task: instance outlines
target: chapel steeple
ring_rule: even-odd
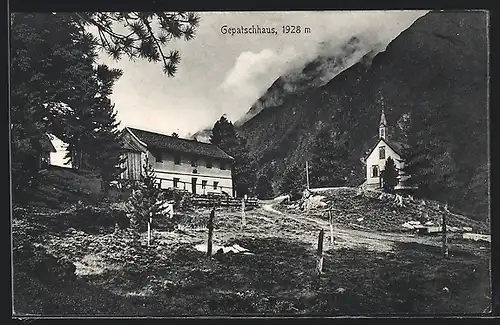
[[[381,117],[379,125],[379,138],[387,139],[387,123],[384,110],[384,107],[382,107]]]

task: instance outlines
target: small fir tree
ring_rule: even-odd
[[[133,192],[127,204],[129,212],[130,227],[136,234],[147,225],[149,218],[154,218],[163,215],[162,206],[164,200],[163,193],[156,181],[156,177],[152,166],[146,157],[143,173],[141,173],[141,180],[133,187]]]
[[[384,169],[381,176],[383,181],[383,188],[384,192],[389,193],[393,193],[395,187],[398,183],[398,172],[393,159],[390,157],[388,157],[385,163]]]

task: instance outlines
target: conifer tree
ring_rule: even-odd
[[[70,113],[89,107],[88,90],[92,83],[93,65],[97,57],[96,49],[102,49],[116,60],[125,55],[131,59],[144,58],[154,62],[163,61],[163,71],[169,76],[175,75],[180,58],[179,51],[164,52],[164,48],[170,40],[182,37],[187,40],[193,39],[200,17],[193,13],[181,12],[177,13],[157,12],[143,13],[135,12],[123,13],[96,12],[80,13],[52,13],[12,13],[10,19],[11,27],[10,40],[11,55],[10,92],[11,106],[10,118],[11,124],[11,162],[13,192],[14,197],[37,183],[37,156],[40,150],[40,139],[47,133],[53,133],[60,138],[66,138],[66,132],[77,135],[78,129],[68,131],[70,126],[60,127],[67,122],[74,126],[78,125],[72,118],[84,116],[83,112],[74,115]],[[124,25],[130,32],[119,33],[115,28],[117,23]],[[52,115],[60,116],[59,125],[51,125],[55,120]],[[80,142],[75,148],[90,145],[74,139],[73,143]],[[87,29],[94,28],[99,37],[95,37]]]
[[[383,188],[384,192],[389,193],[393,193],[395,187],[398,183],[398,173],[394,160],[390,157],[389,156],[386,160],[385,164],[384,169],[382,172]]]
[[[261,175],[258,179],[256,185],[256,189],[255,191],[258,197],[262,199],[269,199],[273,197],[273,189],[271,183],[271,179],[272,179],[271,175],[270,170],[267,170],[264,175]]]
[[[122,71],[117,69],[111,69],[105,65],[99,65],[95,71],[97,79],[97,89],[91,109],[91,120],[89,124],[89,128],[85,134],[91,135],[86,141],[89,145],[82,149],[88,158],[87,162],[90,167],[98,172],[101,178],[104,191],[107,192],[109,182],[115,179],[124,170],[120,166],[124,161],[120,133],[118,129],[119,123],[116,118],[117,114],[115,110],[115,106],[108,97],[112,94],[112,89],[114,84],[122,74]]]
[[[315,144],[310,165],[310,187],[341,186],[345,185],[350,174],[348,163],[349,153],[345,134],[341,134],[333,132],[329,129],[324,129],[319,132],[315,140]]]
[[[138,231],[143,229],[147,223],[149,218],[155,218],[161,216],[164,209],[162,208],[163,198],[163,192],[160,188],[156,180],[154,169],[147,158],[141,174],[141,178],[133,188],[133,192],[127,203],[129,214],[130,224],[131,230]]]
[[[68,105],[75,104],[85,96],[85,84],[81,80],[88,80],[92,72],[91,65],[95,58],[92,41],[88,33],[84,33],[74,23],[70,15],[45,13],[29,14],[13,13],[11,17],[10,50],[11,48],[10,85],[11,89],[10,96],[11,148],[12,166],[11,164],[13,192],[14,196],[21,194],[31,186],[36,184],[38,179],[36,157],[40,149],[40,140],[43,135],[52,131],[50,127],[50,117],[52,110],[67,110]]]
[[[286,194],[290,195],[291,200],[296,200],[302,197],[302,192],[307,188],[306,181],[305,168],[293,165],[287,168],[284,173],[282,179],[280,186],[280,191],[281,189],[282,194]]]
[[[230,122],[224,114],[214,125],[210,139],[210,142],[215,145],[220,147],[223,150],[231,148],[237,145],[237,137],[235,129],[231,121]]]
[[[212,144],[216,145],[228,154],[234,158],[232,166],[233,184],[238,196],[242,196],[246,194],[253,194],[256,180],[254,163],[250,160],[249,151],[247,145],[246,139],[238,135],[231,121],[226,118],[226,116],[222,116],[214,125],[210,141]]]

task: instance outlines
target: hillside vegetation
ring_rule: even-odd
[[[47,172],[45,188],[67,185],[58,192],[56,199],[67,200],[66,204],[48,206],[34,200],[30,206],[17,206],[13,211],[14,303],[15,315],[71,316],[100,315],[122,316],[291,315],[338,315],[427,313],[478,314],[488,312],[490,303],[489,266],[489,244],[482,242],[470,242],[450,235],[450,259],[441,258],[440,236],[413,236],[388,234],[384,231],[399,231],[396,226],[405,218],[415,219],[419,215],[410,209],[399,209],[386,202],[363,195],[357,196],[354,189],[333,190],[322,193],[328,208],[335,209],[335,243],[333,247],[325,239],[323,275],[318,279],[314,272],[318,231],[327,225],[322,208],[312,209],[307,214],[288,205],[281,214],[259,209],[246,211],[246,226],[242,229],[240,209],[216,208],[214,224],[214,251],[236,244],[246,249],[249,254],[217,252],[210,260],[199,247],[206,244],[209,209],[197,207],[176,212],[178,226],[174,229],[166,229],[160,220],[153,221],[152,246],[147,248],[145,231],[136,242],[124,218],[121,199],[116,196],[106,204],[78,203],[95,180],[69,170],[54,169]],[[360,215],[365,215],[367,231],[349,230],[349,224]],[[466,224],[480,232],[480,224],[449,217],[450,226]],[[35,197],[40,198],[48,194],[42,187]],[[375,226],[379,219],[382,227]],[[430,201],[428,211],[433,209]]]
[[[402,206],[398,202],[395,196],[373,191],[361,191],[357,188],[344,187],[318,191],[312,195],[308,202],[301,200],[293,204],[281,205],[281,210],[293,213],[306,213],[310,216],[328,220],[329,212],[336,224],[353,229],[365,229],[370,231],[393,232],[400,232],[409,230],[402,226],[407,222],[421,221],[422,225],[427,223],[432,226],[441,226],[443,214],[446,218],[447,227],[455,231],[464,232],[463,227],[469,228],[474,232],[490,234],[489,222],[476,220],[449,210],[443,203],[430,200],[420,200],[402,197]]]

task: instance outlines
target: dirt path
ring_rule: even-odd
[[[335,225],[333,233],[335,240],[334,248],[337,249],[343,247],[357,247],[362,246],[369,250],[386,252],[391,250],[396,242],[411,242],[428,245],[436,246],[440,246],[440,238],[436,237],[422,237],[409,234],[385,233],[348,229]],[[284,213],[275,209],[272,202],[265,202],[259,211],[275,222],[281,219],[286,219],[291,220],[309,228],[323,229],[325,231],[326,241],[330,241],[330,231],[328,222],[320,219],[308,217],[302,214],[296,214]],[[316,241],[317,231],[305,236],[304,241],[315,243]]]

